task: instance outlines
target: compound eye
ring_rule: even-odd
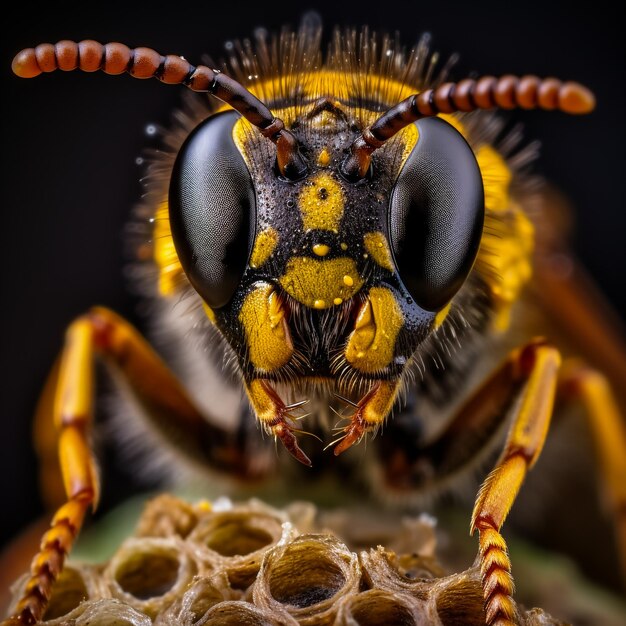
[[[222,308],[231,300],[238,287],[248,260],[254,233],[256,201],[254,188],[249,170],[232,137],[233,127],[240,116],[235,112],[225,112],[211,117],[199,125],[188,137],[178,153],[172,174],[169,192],[170,223],[175,247],[182,266],[192,285],[211,308]]]
[[[450,301],[463,284],[472,268],[479,248],[484,218],[484,193],[481,174],[473,152],[461,134],[449,124],[438,118],[427,118],[416,122],[419,138],[398,176],[391,198],[389,217],[389,236],[398,271],[405,286],[418,305],[428,311],[437,311]]]

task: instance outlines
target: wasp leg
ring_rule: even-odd
[[[88,507],[98,505],[99,483],[94,459],[88,441],[88,431],[91,421],[92,362],[93,344],[91,340],[92,331],[89,321],[81,318],[73,323],[67,331],[65,346],[59,370],[53,412],[55,425],[59,433],[58,452],[67,501],[56,511],[48,531],[43,535],[38,553],[31,563],[30,576],[12,619],[14,623],[33,624],[42,619],[55,581],[62,569],[65,558],[69,552],[80,529]]]
[[[568,359],[563,366],[558,388],[559,398],[568,401],[577,401],[583,403],[596,450],[600,474],[605,487],[606,503],[615,522],[616,534],[624,582],[626,582],[626,427],[609,382],[603,374],[590,367],[580,360]]]
[[[613,391],[623,412],[626,408],[626,349],[624,323],[610,306],[603,294],[576,257],[572,253],[563,237],[563,221],[570,210],[570,206],[562,206],[563,199],[548,189],[548,193],[539,197],[543,202],[537,214],[542,216],[535,229],[537,236],[534,264],[537,269],[530,284],[533,295],[540,302],[549,323],[555,327],[551,329],[551,336],[559,337],[559,345],[574,345],[577,354],[602,371],[612,385]]]
[[[536,340],[521,348],[513,351],[505,362],[483,385],[461,410],[461,413],[478,415],[481,411],[490,413],[494,408],[492,391],[496,399],[502,396],[499,388],[502,384],[511,391],[519,383],[524,383],[524,389],[519,403],[516,407],[511,428],[500,459],[479,490],[472,515],[471,532],[479,531],[479,554],[487,625],[512,626],[515,622],[515,605],[512,599],[513,581],[506,543],[499,531],[504,522],[528,471],[536,462],[544,443],[552,414],[561,359],[558,350],[541,340]]]
[[[61,474],[59,470],[59,457],[58,453],[59,433],[54,422],[51,417],[54,413],[54,405],[61,363],[60,356],[56,361],[47,378],[43,389],[40,395],[35,412],[33,428],[34,445],[38,461],[40,491],[42,499],[48,510],[54,510],[67,499]]]
[[[378,381],[357,404],[354,414],[350,418],[350,423],[342,430],[345,434],[339,439],[334,451],[336,457],[361,440],[366,433],[373,431],[380,427],[390,413],[398,393],[400,383],[389,381]]]
[[[420,488],[431,489],[457,475],[479,459],[483,451],[488,451],[503,425],[503,417],[512,411],[512,422],[503,451],[495,467],[480,489],[473,511],[471,530],[480,532],[478,562],[481,567],[487,625],[512,626],[515,622],[515,604],[512,598],[513,583],[506,543],[500,531],[528,470],[535,462],[543,446],[551,418],[561,358],[558,351],[540,338],[511,352],[507,358],[463,404],[437,439],[424,447],[411,441],[420,435],[403,426],[396,435],[397,447],[387,448],[383,439],[381,451],[386,462],[385,485],[392,488],[398,486],[401,495]]]
[[[55,513],[50,528],[43,536],[39,551],[31,562],[30,575],[14,614],[6,624],[33,624],[43,618],[53,585],[80,529],[87,509],[98,505],[99,483],[94,456],[90,447],[89,436],[93,418],[94,356],[99,355],[111,366],[119,371],[156,426],[207,466],[245,478],[259,478],[250,460],[246,459],[234,440],[234,435],[209,423],[188,398],[182,386],[148,344],[131,325],[108,309],[95,308],[69,325],[59,366],[54,369],[46,385],[38,411],[51,410],[58,439],[58,452],[66,501]],[[49,430],[38,425],[40,444],[49,446]]]

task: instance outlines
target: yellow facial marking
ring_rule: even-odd
[[[330,161],[330,155],[327,149],[323,148],[320,153],[317,160],[318,166],[322,167],[326,167],[329,165]]]
[[[348,247],[347,243],[342,242],[340,245],[341,249],[344,251],[345,251],[349,248]]]
[[[258,369],[267,372],[275,370],[286,364],[293,354],[293,346],[284,314],[284,310],[276,293],[270,284],[262,284],[249,293],[245,299],[239,315],[239,319],[243,326],[245,331],[250,362]]]
[[[335,114],[329,111],[322,111],[310,119],[309,123],[315,128],[322,129],[336,124],[336,118]]]
[[[263,265],[269,258],[272,254],[278,242],[278,234],[276,230],[270,227],[260,232],[256,237],[250,260],[250,266],[253,268],[257,268]]]
[[[216,317],[214,311],[204,302],[202,302],[203,309],[207,318],[213,323],[217,322],[216,321]]]
[[[355,368],[366,373],[374,373],[380,371],[392,362],[396,338],[404,322],[404,316],[393,294],[389,289],[381,287],[374,287],[370,291],[367,301],[363,305],[356,320],[355,329],[349,339],[345,353],[346,360]]]
[[[256,131],[250,122],[243,117],[241,117],[234,123],[232,131],[232,137],[235,144],[245,161],[249,169],[252,165],[248,157],[248,151],[246,150],[246,146],[249,141],[249,137],[254,135]],[[228,104],[226,108],[230,110]]]
[[[299,195],[298,202],[302,217],[305,230],[316,229],[329,230],[337,233],[344,208],[344,195],[340,185],[328,172],[320,172],[311,179],[310,183],[303,188]]]
[[[337,297],[337,298],[334,299],[333,302],[334,305],[339,305],[343,302],[342,298]]]
[[[327,255],[330,251],[330,247],[328,245],[322,244],[317,244],[312,247],[314,253],[318,256],[323,257]]]
[[[364,244],[366,249],[376,263],[380,266],[390,271],[394,271],[394,267],[391,252],[388,246],[386,238],[382,232],[371,232],[364,235]]]
[[[343,284],[349,287],[353,287],[354,281],[351,275],[345,274],[342,279]]]
[[[447,317],[450,311],[451,307],[451,303],[449,303],[436,314],[434,324],[434,329],[438,329],[443,323]]]
[[[167,201],[162,201],[158,207],[154,219],[153,237],[154,245],[153,253],[154,259],[159,269],[159,279],[158,283],[159,293],[164,296],[169,296],[175,293],[177,285],[179,285],[184,273],[176,252],[172,236],[169,219],[169,210]]]
[[[328,308],[334,305],[336,299],[346,300],[353,296],[361,287],[363,282],[357,271],[356,266],[353,260],[345,257],[326,260],[318,260],[306,257],[294,257],[288,262],[285,274],[279,280],[280,284],[290,296],[299,302],[309,307],[320,309]],[[345,281],[346,276],[350,278],[350,285]]]

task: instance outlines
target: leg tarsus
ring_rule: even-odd
[[[475,521],[479,534],[479,553],[486,619],[488,625],[502,624],[513,625],[516,612],[516,607],[512,597],[514,590],[514,584],[511,572],[511,565],[505,540],[492,522],[484,518]]]
[[[59,508],[53,518],[49,529],[42,537],[39,551],[32,560],[30,571],[30,577],[26,583],[20,600],[12,617],[4,623],[27,625],[35,624],[43,619],[52,591],[52,587],[62,570],[64,562],[81,528],[84,516],[92,501],[91,497],[85,497],[81,499],[71,499]]]

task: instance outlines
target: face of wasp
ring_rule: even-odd
[[[306,175],[296,182],[282,179],[275,166],[275,148],[235,112],[218,113],[199,125],[186,140],[178,155],[170,185],[170,221],[177,252],[187,276],[206,304],[206,310],[234,350],[247,380],[258,378],[281,380],[306,377],[331,379],[338,383],[353,378],[398,380],[414,351],[445,316],[448,304],[468,276],[476,256],[483,227],[484,197],[480,171],[471,148],[453,127],[440,119],[425,119],[408,127],[399,138],[377,154],[367,178],[355,184],[342,177],[341,163],[359,131],[339,106],[323,98],[291,126],[309,166]]]

